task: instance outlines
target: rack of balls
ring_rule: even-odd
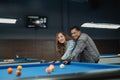
[[[15,73],[16,76],[20,76],[21,74],[22,66],[17,66],[17,69]],[[9,74],[12,74],[13,72],[13,68],[11,67],[10,66],[7,70],[8,75]]]
[[[52,64],[50,64],[49,67],[48,66],[45,70],[47,74],[48,73],[54,72],[55,68],[56,67]],[[64,64],[60,64],[59,66],[61,69],[65,68],[65,65]]]
[[[53,64],[50,64],[49,67],[47,67],[45,71],[48,73],[53,72],[55,68]]]
[[[17,65],[16,76],[20,76],[21,74],[22,66],[19,65],[18,67]]]

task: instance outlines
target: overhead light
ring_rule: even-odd
[[[12,19],[4,18],[0,18],[0,23],[11,24],[15,24],[17,20],[18,19]]]
[[[85,23],[80,26],[82,27],[95,28],[101,28],[112,29],[116,29],[120,28],[120,25],[119,24],[115,24],[103,23]]]

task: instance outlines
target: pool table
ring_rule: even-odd
[[[108,53],[104,54],[101,54],[99,55],[103,58],[110,57],[120,57],[120,55],[115,53],[111,53],[107,54]]]
[[[25,63],[34,62],[38,62],[43,61],[35,58],[15,58],[13,59],[0,59],[0,65],[5,64],[10,64],[21,63]]]
[[[112,64],[120,64],[120,53],[119,55],[114,53],[109,53],[111,54],[101,54],[99,63],[103,63]]]
[[[22,64],[14,64],[0,65],[0,80],[42,80],[40,79],[45,80],[88,80],[93,79],[91,80],[96,80],[100,79],[98,80],[109,79],[120,78],[120,65],[103,64],[88,63],[72,62],[69,64],[65,65],[65,67],[64,68],[60,68],[60,64],[62,64],[62,62],[58,63],[34,63],[28,64],[30,63]],[[16,76],[15,73],[18,65],[21,65],[23,67],[21,73],[23,73],[19,76]],[[45,71],[46,69],[50,64],[54,64],[55,70],[52,72],[48,73]],[[8,75],[7,70],[10,66],[11,67],[13,68],[13,73]]]

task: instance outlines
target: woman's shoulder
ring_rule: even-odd
[[[73,43],[74,45],[75,41],[71,39],[71,40],[66,41],[69,43]]]
[[[73,42],[75,41],[71,39],[69,40],[67,41],[69,42]]]
[[[67,47],[72,48],[74,48],[75,42],[74,40],[68,40],[67,43]]]

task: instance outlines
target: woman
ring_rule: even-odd
[[[70,37],[66,34],[62,32],[58,32],[56,35],[56,46],[57,56],[58,54],[61,58],[61,60],[69,60],[70,59],[70,55],[74,47],[75,43],[74,41],[70,39]]]

